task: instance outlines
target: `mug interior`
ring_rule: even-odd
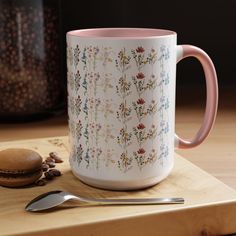
[[[161,29],[140,28],[96,28],[94,29],[88,29],[76,30],[68,32],[68,35],[76,36],[81,37],[89,37],[108,38],[142,38],[159,37],[173,35],[177,34],[173,31]]]

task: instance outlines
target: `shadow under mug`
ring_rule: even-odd
[[[203,50],[191,45],[177,45],[177,34],[173,31],[157,29],[129,28],[100,28],[71,31],[67,33],[68,97],[69,133],[71,150],[70,155],[70,163],[73,173],[82,181],[90,185],[101,188],[118,190],[139,189],[154,185],[168,176],[174,166],[174,148],[192,148],[204,141],[213,126],[216,116],[218,100],[218,91],[217,78],[214,66],[210,58]],[[175,117],[175,101],[176,65],[178,61],[191,56],[199,60],[204,70],[207,90],[207,97],[205,114],[202,126],[191,141],[183,140],[174,133]]]

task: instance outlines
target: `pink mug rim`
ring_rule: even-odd
[[[69,36],[74,36],[82,38],[88,38],[109,39],[139,39],[158,38],[167,37],[175,35],[177,35],[177,33],[171,30],[164,29],[146,28],[122,28],[118,27],[116,28],[93,28],[74,30],[67,32],[68,37]]]

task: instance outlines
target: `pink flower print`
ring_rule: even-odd
[[[143,47],[139,46],[141,47],[137,47],[136,52],[139,53],[143,53],[145,51]]]
[[[137,104],[142,105],[146,102],[145,101],[143,98],[141,98],[137,100]]]
[[[140,130],[141,130],[145,128],[145,125],[142,123],[141,123],[136,127]]]
[[[145,78],[144,74],[142,72],[138,73],[138,75],[136,77],[137,79],[141,79],[140,80]]]
[[[141,148],[136,152],[141,155],[145,153],[146,151],[142,148]]]

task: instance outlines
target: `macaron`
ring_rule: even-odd
[[[19,187],[31,184],[38,180],[42,175],[42,157],[36,152],[32,150],[26,149],[15,148],[11,148],[0,151],[0,185],[8,187]]]

